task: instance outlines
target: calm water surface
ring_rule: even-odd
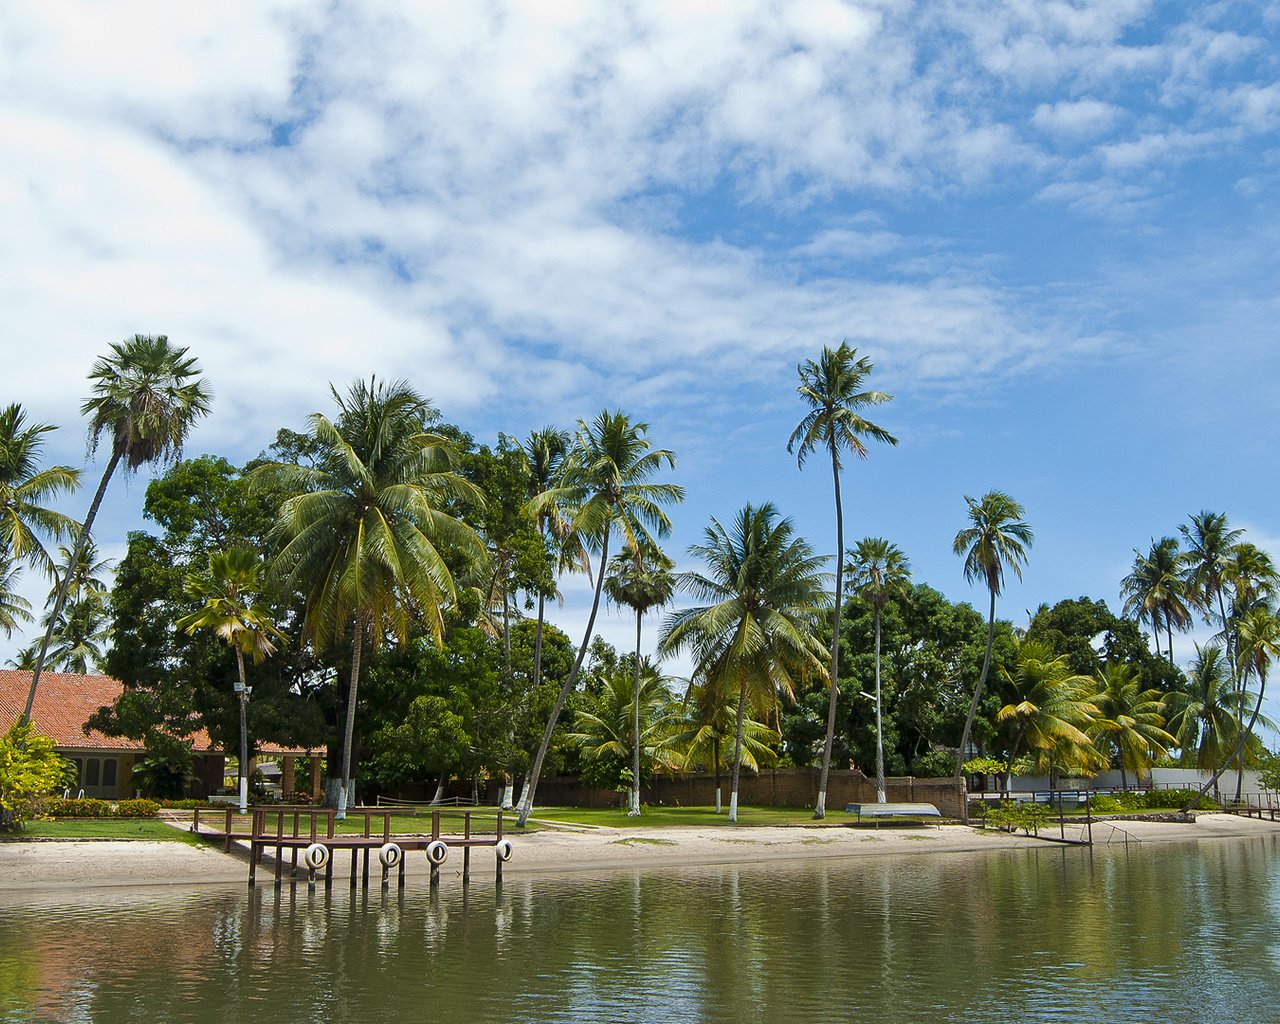
[[[463,888],[450,876],[434,897],[420,886],[400,892],[258,888],[109,890],[0,899],[0,1021],[113,1022],[504,1022],[931,1022],[1135,1022],[1273,1024],[1280,1020],[1280,841],[1266,838],[1089,850],[1054,848],[979,855],[958,855],[509,879],[500,892],[487,882]]]

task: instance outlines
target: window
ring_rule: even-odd
[[[101,762],[95,758],[86,759],[85,767],[84,784],[84,788],[97,788],[100,784],[100,774]]]
[[[117,783],[117,760],[113,758],[111,759],[104,759],[102,767],[102,785],[104,789],[109,789],[114,790]]]

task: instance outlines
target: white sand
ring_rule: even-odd
[[[1047,848],[1045,841],[964,827],[886,825],[878,828],[832,825],[813,827],[706,827],[599,829],[510,834],[516,853],[504,869],[509,874],[649,868],[912,854],[954,854],[1018,848]],[[229,856],[214,848],[196,848],[180,843],[137,841],[67,841],[63,842],[0,842],[0,890],[8,901],[26,892],[75,887],[226,884],[247,882],[247,855],[242,848]],[[1195,823],[1119,822],[1115,825],[1142,843],[1214,840],[1233,836],[1280,835],[1280,824],[1221,814],[1201,814]],[[493,875],[496,861],[490,849],[476,849],[471,858],[476,877]],[[1122,842],[1125,835],[1104,824],[1095,824],[1095,844]],[[453,879],[462,870],[462,851],[454,849],[442,869],[443,879]],[[413,878],[427,875],[429,868],[422,852],[408,857],[407,872]],[[258,867],[259,884],[272,884],[274,871],[269,860]],[[335,880],[347,877],[349,853],[337,854]],[[370,873],[381,873],[375,858]]]

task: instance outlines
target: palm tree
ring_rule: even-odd
[[[1124,599],[1124,613],[1140,621],[1144,615],[1151,619],[1157,654],[1160,655],[1160,631],[1162,622],[1167,634],[1168,660],[1173,663],[1173,630],[1183,631],[1191,625],[1191,614],[1186,604],[1183,576],[1183,564],[1176,538],[1166,536],[1152,542],[1149,552],[1145,555],[1135,548],[1133,569],[1121,582],[1121,595]]]
[[[1028,640],[1020,645],[1013,673],[1003,668],[1000,674],[1017,697],[1016,701],[1001,708],[996,716],[999,723],[1014,722],[1017,729],[1007,758],[1011,766],[1025,746],[1040,768],[1048,767],[1050,775],[1058,766],[1072,766],[1089,761],[1092,744],[1088,731],[1099,716],[1099,710],[1093,702],[1093,680],[1086,676],[1071,674],[1066,655],[1055,656],[1048,645]]]
[[[1127,772],[1132,771],[1139,784],[1144,773],[1149,773],[1156,757],[1165,755],[1168,748],[1177,744],[1177,738],[1165,730],[1165,697],[1154,688],[1142,688],[1140,674],[1132,665],[1108,664],[1095,681],[1096,688],[1093,700],[1100,713],[1092,730],[1096,743],[1101,740],[1113,747],[1118,757],[1123,787],[1127,789]]]
[[[248,768],[247,707],[250,689],[247,685],[244,662],[246,653],[257,664],[277,650],[271,639],[283,640],[283,635],[270,620],[268,611],[257,599],[263,588],[262,561],[255,551],[238,547],[209,554],[207,573],[188,575],[185,585],[187,596],[204,603],[198,610],[177,620],[176,627],[192,635],[202,629],[210,629],[233,648],[237,662],[240,726],[239,791],[239,809],[242,814],[247,811],[248,789]]]
[[[77,537],[71,564],[77,564],[91,535],[93,523],[111,478],[122,462],[128,474],[147,464],[178,461],[183,444],[193,424],[210,410],[211,391],[201,378],[198,363],[184,348],[170,346],[167,336],[137,336],[111,346],[111,354],[98,359],[90,370],[91,396],[82,406],[82,414],[90,417],[89,433],[91,454],[106,436],[110,441],[110,457]],[[51,617],[34,665],[24,720],[29,720],[42,668],[68,588],[62,585],[55,599]]]
[[[575,718],[575,731],[567,737],[591,760],[610,759],[622,763],[631,762],[635,780],[639,777],[639,765],[633,758],[635,750],[642,750],[649,759],[660,759],[664,750],[669,750],[672,720],[672,696],[666,681],[645,658],[636,673],[630,673],[622,665],[606,674],[599,694],[587,707],[578,711]],[[633,779],[630,791],[639,788]]]
[[[682,752],[684,771],[699,767],[712,771],[715,777],[715,813],[720,814],[722,807],[722,771],[732,763],[724,757],[726,745],[731,748],[736,732],[738,702],[736,693],[727,692],[724,676],[713,679],[695,676],[687,689],[683,704],[684,725],[670,739],[671,747]],[[774,763],[777,759],[774,747],[780,739],[779,733],[763,721],[748,716],[744,716],[741,755],[742,765],[755,772],[761,765]]]
[[[46,628],[54,621],[53,637],[45,659],[45,666],[61,672],[84,674],[101,666],[104,656],[103,647],[108,635],[107,610],[108,587],[104,578],[110,567],[110,560],[98,560],[95,542],[90,538],[81,551],[79,561],[72,567],[73,551],[59,544],[59,560],[53,568],[54,585],[47,600],[47,610],[40,624]],[[57,619],[53,619],[52,609],[64,580],[66,585],[65,601]],[[21,654],[23,661],[34,666],[39,645],[35,643]]]
[[[861,415],[861,409],[890,401],[892,396],[882,392],[863,390],[874,365],[866,358],[857,358],[857,350],[843,342],[835,349],[825,346],[818,360],[806,360],[797,367],[800,380],[798,392],[810,410],[794,430],[788,442],[788,452],[795,451],[801,469],[809,454],[820,449],[829,452],[833,478],[836,521],[836,564],[830,668],[830,689],[828,715],[818,793],[813,816],[817,819],[825,818],[825,805],[834,735],[838,692],[844,545],[840,477],[842,449],[864,460],[868,453],[862,438],[869,438],[895,446],[897,438]]]
[[[640,815],[640,741],[641,647],[643,618],[646,613],[670,602],[676,582],[672,573],[675,564],[660,549],[628,545],[612,561],[604,586],[607,595],[616,605],[629,607],[634,611],[636,620],[634,707],[632,766],[633,773],[628,816]]]
[[[653,449],[647,437],[648,423],[632,423],[624,413],[604,410],[589,424],[581,421],[559,485],[540,494],[528,504],[534,514],[566,505],[574,510],[570,522],[571,532],[599,551],[599,565],[587,627],[572,668],[552,708],[519,805],[517,824],[523,828],[532,810],[536,788],[558,718],[573,689],[591,641],[602,592],[611,535],[616,526],[633,546],[656,546],[651,530],[665,537],[671,525],[661,506],[682,500],[685,491],[679,485],[650,481],[663,467],[674,468],[676,456],[666,449]]]
[[[956,764],[955,784],[959,787],[973,722],[990,667],[994,639],[996,598],[1002,592],[1006,567],[1021,579],[1021,567],[1027,560],[1027,550],[1034,541],[1034,533],[1024,518],[1024,507],[1002,491],[990,491],[979,500],[966,496],[970,526],[958,532],[953,543],[953,553],[964,557],[964,574],[967,581],[983,580],[989,592],[989,607],[987,639],[983,663],[963,729]],[[967,822],[967,801],[962,801],[962,816]]]
[[[1186,593],[1203,615],[1207,623],[1212,623],[1214,610],[1218,611],[1218,621],[1227,643],[1227,669],[1234,678],[1235,668],[1231,646],[1226,635],[1228,628],[1228,615],[1225,603],[1224,585],[1232,557],[1232,550],[1242,537],[1242,531],[1230,529],[1225,514],[1203,511],[1178,528],[1188,546],[1183,555]]]
[[[19,569],[10,561],[0,557],[0,628],[8,639],[21,624],[32,620],[29,602],[13,589]]]
[[[729,821],[736,821],[746,707],[772,701],[777,690],[791,697],[796,679],[825,675],[822,646],[815,633],[826,607],[829,576],[821,571],[822,558],[814,555],[808,543],[796,536],[791,519],[780,519],[773,504],[743,507],[729,531],[713,518],[704,535],[706,543],[688,549],[706,563],[706,571],[680,574],[679,586],[699,599],[714,602],[668,615],[659,649],[662,654],[690,650],[699,675],[726,691],[737,688],[737,701]]]
[[[861,540],[849,554],[851,565],[850,591],[870,603],[874,613],[876,730],[877,741],[876,762],[877,801],[882,803],[886,802],[882,717],[881,660],[881,613],[891,597],[904,593],[910,584],[910,565],[902,551],[884,538],[868,538]]]
[[[277,534],[283,544],[274,567],[285,587],[305,595],[302,635],[319,650],[350,635],[352,655],[343,738],[342,779],[336,798],[339,815],[345,817],[351,783],[354,727],[360,671],[366,641],[374,646],[388,633],[404,640],[411,620],[424,622],[439,642],[443,632],[442,609],[455,599],[455,582],[444,552],[471,563],[485,557],[484,545],[472,529],[443,509],[456,500],[483,503],[481,491],[453,471],[453,443],[424,429],[435,410],[404,381],[385,383],[375,380],[353,384],[344,397],[330,387],[339,412],[335,421],[317,412],[310,417],[311,434],[321,454],[315,466],[268,464],[257,471],[291,494],[279,511]]]
[[[1176,736],[1182,764],[1213,773],[1210,781],[1201,789],[1202,794],[1211,787],[1219,798],[1218,779],[1229,763],[1229,753],[1235,746],[1240,730],[1240,695],[1231,685],[1222,649],[1215,646],[1201,648],[1199,644],[1187,674],[1189,686],[1185,693],[1177,692],[1168,695],[1169,731]]]
[[[72,492],[78,486],[80,471],[66,466],[55,466],[41,469],[39,465],[45,435],[56,428],[42,423],[28,424],[25,412],[20,404],[12,404],[0,411],[0,555],[13,564],[24,561],[51,574],[55,564],[41,542],[41,536],[56,539],[71,535],[77,528],[75,521],[63,514],[46,507],[45,503],[63,494]]]

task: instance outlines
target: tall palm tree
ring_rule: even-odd
[[[849,554],[851,565],[850,592],[871,604],[874,614],[876,733],[877,738],[876,765],[877,800],[881,803],[886,802],[882,716],[881,659],[881,613],[890,599],[905,592],[910,584],[910,565],[902,551],[895,545],[883,538],[868,537],[861,540]]]
[[[201,377],[197,359],[188,356],[185,348],[171,346],[166,336],[137,336],[111,345],[111,355],[99,358],[90,370],[91,397],[82,404],[82,414],[90,417],[89,433],[91,453],[107,437],[111,455],[77,536],[72,565],[79,562],[109,482],[121,463],[129,474],[146,464],[178,461],[185,440],[193,424],[210,410],[211,390]],[[34,666],[24,720],[29,719],[47,650],[68,589],[61,585]]]
[[[533,514],[556,507],[572,507],[571,530],[586,544],[599,552],[599,565],[585,634],[570,672],[551,711],[519,805],[517,824],[523,828],[532,810],[539,778],[558,718],[575,684],[592,638],[602,592],[611,536],[616,527],[630,544],[657,546],[651,531],[665,537],[671,526],[662,506],[683,500],[684,490],[678,485],[651,480],[663,467],[674,468],[675,454],[665,449],[653,449],[647,435],[648,423],[632,423],[624,413],[604,410],[589,424],[581,421],[559,485],[542,493],[528,504]]]
[[[835,349],[825,346],[818,360],[806,360],[797,367],[800,381],[797,391],[810,410],[791,434],[787,451],[795,451],[801,469],[809,454],[820,449],[829,453],[833,478],[836,521],[836,562],[832,638],[830,653],[830,686],[828,715],[818,793],[813,816],[817,820],[825,817],[826,797],[837,710],[844,549],[843,516],[840,476],[842,449],[864,460],[868,453],[863,439],[868,438],[895,446],[898,439],[862,416],[864,408],[888,402],[893,397],[883,392],[864,390],[874,365],[865,357],[857,358],[857,350],[843,342]]]
[[[65,466],[40,467],[40,459],[45,435],[56,428],[42,423],[28,423],[22,405],[12,404],[0,411],[0,556],[13,563],[25,562],[52,574],[54,564],[40,537],[60,539],[74,533],[78,526],[70,517],[46,507],[46,503],[77,488],[81,471]]]
[[[248,798],[248,762],[247,708],[250,689],[247,685],[244,661],[246,653],[257,664],[277,650],[272,640],[283,640],[283,635],[271,622],[268,610],[257,600],[263,589],[263,565],[257,553],[246,548],[238,547],[210,553],[206,573],[188,575],[185,585],[186,595],[203,603],[199,609],[177,620],[176,627],[192,635],[202,629],[209,629],[232,647],[236,658],[239,685],[240,753],[238,771],[240,813],[246,813]]]
[[[1092,729],[1095,745],[1101,742],[1114,749],[1118,758],[1124,788],[1128,787],[1127,774],[1131,771],[1139,784],[1144,773],[1149,773],[1156,757],[1165,755],[1169,747],[1177,745],[1177,739],[1165,730],[1165,696],[1155,689],[1142,687],[1140,673],[1131,665],[1109,663],[1096,679],[1093,701],[1100,713]]]
[[[635,614],[636,627],[633,737],[635,741],[632,753],[632,786],[629,802],[628,816],[640,815],[640,718],[642,625],[645,614],[668,603],[674,591],[673,561],[657,548],[649,549],[628,544],[612,561],[604,583],[606,594],[616,605],[629,607]]]
[[[53,637],[45,659],[45,666],[61,672],[84,674],[97,669],[103,662],[103,647],[108,635],[107,606],[108,588],[105,577],[110,567],[110,560],[98,559],[96,546],[91,538],[85,545],[76,564],[71,566],[73,551],[59,544],[59,560],[53,568],[54,584],[47,601],[47,610],[40,623],[45,628],[54,623]],[[66,587],[65,601],[55,621],[52,609],[64,580]],[[23,661],[34,666],[39,646],[38,641],[22,652]]]
[[[964,762],[974,719],[990,668],[994,637],[996,597],[1002,592],[1006,568],[1012,570],[1021,580],[1021,568],[1027,559],[1027,550],[1034,542],[1034,532],[1024,520],[1025,511],[1022,506],[1006,493],[992,490],[979,499],[965,496],[970,525],[957,533],[953,543],[953,551],[964,558],[964,574],[967,581],[981,580],[986,586],[989,594],[987,639],[983,663],[963,729],[956,761],[955,784],[960,785]],[[962,801],[962,817],[967,821],[967,801]]]
[[[1157,656],[1160,654],[1160,632],[1162,624],[1167,634],[1167,658],[1173,664],[1173,630],[1183,631],[1190,626],[1192,617],[1186,603],[1182,561],[1177,540],[1169,535],[1153,541],[1147,555],[1135,549],[1133,569],[1121,582],[1121,595],[1124,599],[1124,613],[1140,621],[1144,615],[1152,621]]]
[[[705,561],[707,571],[680,574],[679,587],[710,604],[675,612],[666,619],[659,649],[663,654],[690,650],[698,673],[726,690],[738,689],[729,819],[736,822],[747,704],[771,703],[777,690],[791,696],[797,679],[825,675],[822,645],[815,633],[821,616],[826,610],[830,577],[820,569],[824,559],[815,555],[808,543],[796,536],[791,519],[780,519],[773,504],[745,506],[728,530],[713,518],[705,533],[705,544],[691,546],[689,553]]]
[[[375,645],[388,633],[404,640],[411,620],[423,621],[439,641],[443,631],[442,610],[455,599],[455,584],[445,551],[470,564],[485,557],[484,545],[472,529],[444,509],[453,501],[484,502],[480,490],[453,471],[455,452],[451,441],[425,429],[434,409],[404,381],[355,383],[344,396],[330,387],[339,412],[334,421],[317,412],[310,417],[310,431],[320,453],[316,466],[268,464],[257,471],[292,495],[281,506],[276,531],[283,545],[274,566],[285,587],[305,595],[302,635],[318,649],[351,636],[352,655],[343,738],[342,779],[335,803],[344,818],[351,785],[354,728],[361,664],[366,643]]]
[[[1186,593],[1205,618],[1206,623],[1212,623],[1214,612],[1218,612],[1218,624],[1225,637],[1228,630],[1228,615],[1225,602],[1225,582],[1232,558],[1232,550],[1239,543],[1244,531],[1230,528],[1225,514],[1203,511],[1190,517],[1190,522],[1178,527],[1187,546],[1183,554]],[[1231,646],[1227,637],[1226,667],[1234,682],[1235,667]]]
[[[686,692],[683,704],[683,724],[671,738],[671,746],[682,753],[684,770],[700,768],[713,772],[715,779],[715,814],[722,811],[722,771],[733,763],[725,757],[726,746],[731,750],[736,733],[738,700],[736,692],[729,692],[724,676],[709,679],[695,675]],[[748,715],[744,716],[741,758],[743,766],[755,772],[762,765],[776,762],[774,746],[780,739],[779,733],[763,721],[758,721]]]
[[[1088,731],[1099,716],[1099,710],[1093,702],[1094,684],[1088,676],[1072,674],[1065,655],[1055,657],[1049,645],[1029,640],[1019,646],[1014,671],[1000,670],[1005,682],[1016,695],[1015,701],[1002,707],[997,714],[998,723],[1015,723],[1015,735],[1007,757],[1011,766],[1025,747],[1039,765],[1052,771],[1059,766],[1071,766],[1087,760],[1092,744]]]

